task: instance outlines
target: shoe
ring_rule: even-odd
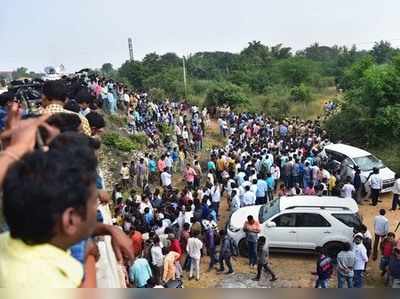
[[[196,281],[199,281],[201,279],[197,278],[196,277]]]
[[[217,270],[217,274],[220,274],[224,272],[226,270],[222,269],[223,270],[219,269]]]
[[[224,274],[226,275],[232,275],[236,273],[233,271],[229,271]]]
[[[270,280],[270,282],[273,282],[277,280],[279,278],[275,277],[272,277]]]
[[[189,281],[194,279],[192,278],[194,277],[189,277],[188,279]]]
[[[260,279],[256,277],[256,278],[251,279],[254,281],[259,281]]]

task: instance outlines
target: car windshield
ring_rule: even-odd
[[[372,155],[368,155],[370,156],[367,156],[355,158],[354,159],[355,162],[362,172],[363,171],[370,171],[375,167],[379,169],[385,167],[383,163],[378,159]]]
[[[269,219],[276,214],[280,212],[280,199],[275,199],[271,201],[271,202],[264,205],[260,208],[259,217],[259,222],[262,223]]]

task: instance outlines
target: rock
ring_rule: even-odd
[[[255,281],[251,280],[256,276],[254,274],[244,273],[236,273],[233,275],[225,276],[222,281],[215,286],[217,288],[295,288],[299,286],[296,283],[291,281],[279,279],[274,282],[269,282],[270,276],[263,274],[260,281]]]

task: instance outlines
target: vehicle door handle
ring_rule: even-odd
[[[324,234],[331,234],[331,232],[329,231],[325,231]]]
[[[289,233],[294,234],[297,232],[295,231],[289,231]]]

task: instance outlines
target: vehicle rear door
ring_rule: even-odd
[[[308,212],[302,212],[296,214],[296,227],[295,227],[297,238],[298,245],[296,246],[300,249],[313,250],[318,246],[321,245],[322,240],[328,237],[332,232],[332,226],[326,218],[322,215],[318,213]]]

